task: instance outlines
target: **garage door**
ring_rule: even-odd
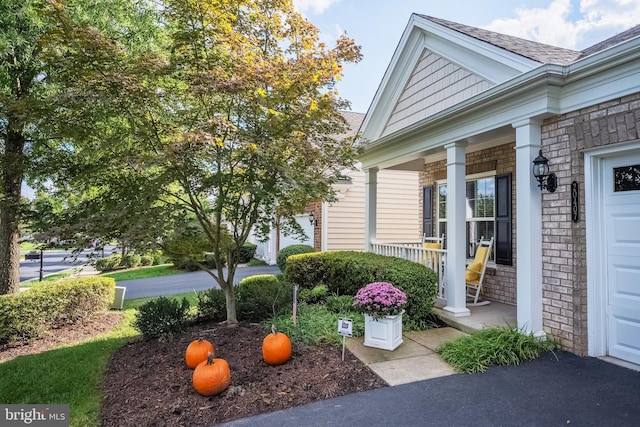
[[[604,183],[606,242],[608,300],[607,304],[608,336],[608,355],[640,365],[640,154],[636,155],[606,159],[604,168],[605,176]]]

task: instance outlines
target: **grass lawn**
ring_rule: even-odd
[[[105,370],[112,354],[131,339],[140,334],[132,326],[138,307],[153,298],[125,300],[124,309],[125,320],[112,332],[98,336],[93,339],[69,346],[61,347],[38,354],[20,357],[0,364],[0,402],[7,404],[15,403],[28,404],[48,403],[70,404],[71,426],[83,427],[99,425],[99,414],[102,397],[101,387]],[[180,300],[185,296],[194,307],[196,299],[193,292],[171,296]]]
[[[104,372],[112,354],[134,336],[138,335],[131,325],[134,319],[136,310],[130,309],[124,311],[125,321],[112,332],[98,336],[93,339],[71,346],[61,347],[35,355],[23,356],[0,364],[0,402],[7,403],[35,404],[50,403],[70,405],[70,425],[81,427],[98,425],[101,400],[101,387]]]
[[[38,248],[38,245],[35,243],[27,241],[25,241],[20,243],[20,251],[22,252],[27,251],[34,250]]]
[[[80,427],[99,426],[100,408],[102,397],[101,387],[104,373],[111,356],[117,350],[139,334],[132,326],[138,307],[153,298],[125,300],[124,312],[124,321],[114,331],[74,345],[60,347],[38,354],[18,357],[12,360],[0,363],[0,402],[7,404],[17,403],[26,404],[57,403],[70,405],[70,425]],[[196,303],[195,293],[191,292],[168,297],[180,300],[184,297],[188,299],[193,307]],[[310,324],[335,323],[334,318],[329,322],[310,322]],[[308,313],[313,318],[319,314]],[[314,338],[306,337],[313,342]]]

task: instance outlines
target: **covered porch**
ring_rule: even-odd
[[[457,316],[449,311],[444,309],[447,305],[446,291],[447,249],[425,248],[421,242],[390,243],[374,242],[371,246],[371,252],[388,256],[393,256],[421,264],[433,270],[437,277],[438,291],[434,313],[446,324],[464,332],[469,333],[487,326],[518,326],[517,309],[515,305],[494,301],[487,305],[476,306],[467,304],[466,308],[470,311],[468,316]]]
[[[478,324],[478,315],[497,311],[498,303],[504,303],[510,315],[496,314],[501,321],[503,317],[512,325],[544,338],[541,281],[542,266],[541,193],[531,172],[531,166],[539,151],[540,122],[526,121],[518,125],[506,126],[494,131],[475,135],[473,139],[477,144],[457,142],[416,152],[417,159],[388,159],[368,168],[364,162],[367,178],[365,183],[366,199],[365,219],[366,251],[398,257],[425,265],[435,271],[438,282],[438,304],[445,318],[470,318],[471,324]],[[385,242],[377,238],[377,210],[390,208],[380,204],[377,197],[377,175],[379,168],[394,168],[414,171],[420,175],[422,187],[415,190],[423,193],[423,213],[421,234],[436,236],[446,232],[446,249],[425,248],[417,239],[413,242]],[[478,311],[468,303],[465,276],[466,267],[474,258],[476,244],[482,236],[494,238],[495,244],[491,260],[488,264],[490,275],[483,285],[485,298],[492,303]],[[491,212],[478,219],[468,213],[477,211],[479,206],[487,206],[488,199]]]

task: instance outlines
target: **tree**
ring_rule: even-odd
[[[290,0],[253,1],[247,0],[200,1],[172,0],[162,2],[158,24],[167,31],[167,49],[132,49],[105,32],[68,24],[69,15],[59,8],[60,37],[67,41],[65,49],[57,51],[57,62],[70,72],[68,78],[74,81],[74,92],[90,98],[93,109],[102,109],[101,119],[94,124],[104,131],[86,159],[105,173],[117,176],[125,171],[135,177],[137,191],[146,200],[160,200],[186,210],[197,219],[217,267],[213,272],[201,265],[225,291],[228,323],[237,323],[233,280],[237,265],[233,252],[242,246],[253,228],[264,233],[275,217],[295,229],[294,214],[301,212],[309,201],[332,198],[331,186],[340,170],[352,166],[357,150],[352,140],[340,140],[335,135],[344,134],[346,124],[339,110],[348,108],[349,103],[339,97],[334,85],[342,73],[342,64],[360,60],[360,49],[346,35],[339,38],[331,50],[319,41],[318,30],[295,11]],[[77,149],[69,157],[77,162],[80,154]]]
[[[38,15],[38,11],[43,5],[43,1],[31,0],[6,0],[0,3],[0,168],[2,184],[0,188],[0,294],[17,292],[19,288],[19,268],[20,258],[19,249],[21,210],[21,186],[29,165],[28,151],[37,118],[33,111],[33,107],[38,101],[44,89],[40,76],[43,71],[43,66],[40,60],[41,49],[40,38],[45,29],[45,25]]]
[[[64,10],[69,18],[65,24],[77,25],[79,31],[103,31],[109,33],[115,41],[128,47],[130,52],[134,52],[137,46],[153,47],[156,33],[148,30],[161,28],[155,19],[155,7],[145,7],[152,2],[121,0],[104,0],[96,3],[83,0],[68,0],[65,7],[59,0],[3,0],[0,4],[0,172],[1,176],[0,197],[0,294],[18,291],[19,285],[19,227],[22,216],[21,205],[21,185],[26,178],[35,182],[45,182],[67,164],[66,159],[91,152],[91,143],[96,144],[96,138],[86,126],[88,122],[99,123],[98,117],[107,117],[110,112],[101,105],[93,106],[83,93],[73,90],[75,83],[70,77],[79,64],[56,62],[59,52],[65,49],[66,41],[57,37],[56,25],[60,25],[56,11]],[[69,176],[79,176],[88,164],[74,160],[75,167],[64,172]]]

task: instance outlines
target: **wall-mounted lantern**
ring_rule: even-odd
[[[546,189],[550,192],[555,192],[557,185],[557,176],[553,173],[549,173],[548,159],[542,155],[542,151],[540,149],[538,157],[533,160],[533,173],[534,177],[538,180],[539,184],[539,188],[542,190]]]
[[[310,212],[309,215],[309,221],[311,225],[316,226],[317,224],[317,220],[316,220],[313,212]]]

